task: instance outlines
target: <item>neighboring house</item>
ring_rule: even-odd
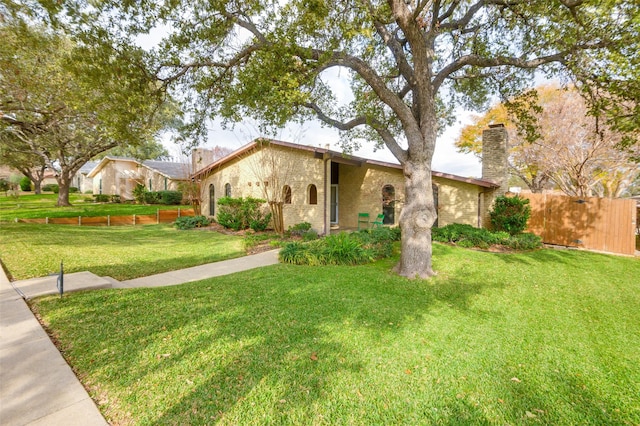
[[[179,183],[189,179],[190,164],[147,160],[141,161],[130,158],[111,157],[106,156],[87,174],[87,178],[93,179],[93,194],[119,195],[124,200],[134,200],[133,191],[137,184],[143,184],[148,191],[178,190]]]
[[[77,171],[72,181],[72,186],[77,187],[80,193],[84,193],[86,192],[93,191],[93,179],[88,177],[89,173],[98,165],[98,162],[92,161],[88,161]]]
[[[214,217],[218,211],[217,200],[224,196],[265,198],[263,185],[274,182],[282,193],[284,222],[285,228],[303,222],[309,222],[318,233],[327,234],[332,228],[353,229],[358,227],[358,213],[368,213],[372,221],[380,212],[385,215],[384,224],[397,225],[404,202],[404,176],[400,165],[351,156],[326,149],[272,140],[257,140],[206,166],[194,174],[194,178],[200,180],[205,196],[202,201],[202,212]],[[432,172],[434,194],[438,213],[437,227],[452,223],[464,223],[480,227],[488,220],[488,208],[495,197],[507,191],[506,131],[501,125],[485,131],[483,136],[487,161],[483,165],[483,179],[467,178],[439,172]]]

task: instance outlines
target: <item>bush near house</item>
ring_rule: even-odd
[[[240,230],[249,229],[256,231],[262,231],[266,229],[270,222],[272,217],[271,213],[263,214],[262,205],[267,201],[260,199],[250,197],[242,198],[223,197],[218,200],[219,210],[217,216],[217,222],[226,228],[232,229],[236,231]]]
[[[477,247],[483,249],[487,249],[491,246],[498,245],[508,247],[515,250],[529,250],[539,248],[542,246],[541,238],[533,234],[527,233],[512,235],[505,231],[493,232],[483,228],[476,228],[467,224],[452,224],[439,228],[432,229],[432,240],[445,243],[452,243],[465,248]]]
[[[393,228],[383,227],[374,229],[350,233],[341,233],[324,238],[307,242],[292,242],[285,245],[280,252],[280,260],[284,263],[315,266],[326,265],[353,265],[369,263],[376,259],[384,258],[393,254],[393,242],[399,240],[400,234]]]
[[[523,198],[517,196],[501,196],[496,198],[494,206],[490,213],[490,219],[493,230],[498,231],[506,231],[511,235],[515,235],[523,232],[531,213],[528,199]]]
[[[162,191],[148,191],[144,185],[138,183],[133,191],[133,195],[137,203],[142,204],[152,204],[175,205],[181,204],[183,199],[183,195],[181,191],[172,191],[168,190]]]

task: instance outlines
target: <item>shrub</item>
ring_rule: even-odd
[[[26,192],[27,191],[31,191],[31,180],[27,177],[25,176],[21,178],[19,184],[21,190]]]
[[[160,195],[158,192],[146,191],[145,191],[143,197],[145,205],[146,204],[160,204],[161,198],[160,200]]]
[[[287,231],[290,236],[301,236],[311,229],[311,224],[308,222],[302,222],[289,227],[288,231]]]
[[[256,218],[250,221],[249,226],[252,230],[257,232],[264,231],[268,226],[271,221],[272,215],[270,212],[263,217],[261,218]]]
[[[476,247],[483,249],[487,249],[492,245],[503,245],[518,250],[528,250],[541,247],[541,239],[533,234],[520,234],[512,236],[507,232],[502,231],[498,232],[492,232],[486,229],[480,228],[476,228],[470,225],[462,224],[451,224],[444,227],[432,229],[432,240],[440,242],[453,243],[461,247],[469,248]]]
[[[145,195],[147,191],[145,186],[142,184],[137,184],[135,188],[134,188],[132,192],[135,199],[137,203],[141,204],[145,202]]]
[[[318,234],[315,230],[311,229],[302,234],[302,236],[303,241],[307,241],[305,242],[316,240],[319,238]]]
[[[42,187],[42,191],[57,193],[59,192],[59,185],[57,184],[47,184]]]
[[[109,202],[110,200],[110,196],[107,194],[94,194],[95,201],[98,202]]]
[[[218,200],[219,210],[217,214],[217,222],[223,226],[237,231],[250,228],[254,230],[265,230],[271,219],[271,214],[264,214],[261,207],[265,202],[265,200],[248,197],[242,198],[223,197]]]
[[[119,194],[114,194],[109,197],[111,203],[121,203],[121,198]]]
[[[517,235],[511,236],[508,245],[512,248],[516,250],[531,250],[539,248],[542,246],[542,240],[539,236],[529,233],[523,233]]]
[[[11,187],[11,183],[7,180],[3,178],[0,178],[0,191],[7,192]]]
[[[159,191],[158,193],[161,204],[168,205],[178,205],[182,203],[183,196],[182,192],[178,191],[170,191]]]
[[[494,206],[490,214],[491,225],[495,231],[506,231],[511,235],[515,235],[524,231],[531,212],[528,199],[522,198],[518,196],[511,197],[503,196],[496,198]]]
[[[210,223],[209,219],[204,216],[200,215],[201,216],[183,216],[176,219],[175,224],[176,228],[182,230],[186,230],[201,227],[208,226]]]
[[[79,192],[79,189],[76,187],[69,187],[69,193],[75,193]]]
[[[351,265],[367,263],[378,258],[386,257],[392,254],[393,244],[399,234],[390,228],[385,227],[371,230],[365,230],[349,234],[343,233],[329,236],[323,239],[317,239],[306,242],[293,242],[285,244],[280,253],[280,259],[286,263],[315,266],[320,265]],[[307,233],[313,232],[313,237],[318,235],[310,229]]]

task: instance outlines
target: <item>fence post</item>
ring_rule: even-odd
[[[133,214],[133,225],[136,225],[136,216],[137,215]]]
[[[159,209],[157,209],[156,216],[156,221],[158,225],[160,222],[160,216]]]
[[[49,224],[49,217],[46,217],[45,220],[45,224]]]
[[[78,225],[81,226],[82,224],[82,216],[79,216],[78,219]]]
[[[181,215],[181,211],[179,206],[178,211],[178,217],[179,219]]]
[[[107,225],[109,228],[110,224],[110,215],[107,215]]]

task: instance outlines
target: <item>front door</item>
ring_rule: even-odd
[[[330,224],[338,224],[338,185],[331,185],[330,198]]]

